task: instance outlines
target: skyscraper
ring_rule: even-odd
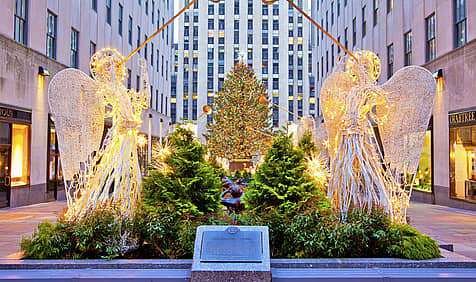
[[[212,103],[215,92],[220,91],[227,73],[239,59],[244,60],[255,72],[258,78],[262,80],[267,88],[270,101],[300,116],[314,114],[314,105],[310,96],[309,71],[309,23],[301,14],[285,1],[279,1],[271,5],[264,5],[261,1],[247,0],[234,0],[217,3],[197,1],[178,19],[178,38],[176,56],[176,99],[172,98],[171,115],[176,117],[175,121],[186,120],[195,120],[201,115],[203,105]],[[297,118],[274,106],[272,122],[274,127],[278,128]],[[212,116],[198,120],[198,132],[201,137],[206,131],[206,122],[212,122]],[[307,10],[307,0],[300,0],[296,3]],[[188,4],[189,0],[180,0],[178,9]]]

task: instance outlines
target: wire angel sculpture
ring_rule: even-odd
[[[115,49],[106,48],[98,52],[91,58],[90,69],[93,79],[78,69],[65,69],[55,75],[49,85],[48,94],[49,105],[58,135],[68,208],[65,217],[70,220],[78,219],[100,207],[103,208],[112,207],[118,210],[121,216],[131,216],[140,195],[141,185],[141,175],[137,153],[137,133],[141,123],[142,110],[148,107],[150,96],[145,60],[140,61],[141,73],[140,91],[136,92],[126,88],[123,84],[126,74],[126,69],[122,62],[125,58]],[[101,146],[105,118],[112,119],[112,126],[107,133]]]
[[[329,181],[328,196],[336,210],[340,212],[344,218],[350,208],[358,208],[369,211],[375,208],[380,208],[386,211],[394,222],[406,222],[406,209],[409,204],[412,184],[408,187],[404,175],[416,173],[427,127],[436,96],[436,82],[428,70],[415,66],[405,67],[395,73],[390,80],[379,86],[376,81],[380,74],[380,62],[378,57],[370,51],[359,51],[354,53],[358,61],[351,57],[343,57],[338,63],[332,74],[324,82],[320,93],[321,101],[329,143],[329,153],[331,161],[331,176]],[[380,147],[376,132],[380,137],[381,143]]]

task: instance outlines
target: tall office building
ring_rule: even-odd
[[[315,105],[310,93],[309,72],[310,53],[309,48],[309,23],[301,14],[285,1],[279,1],[272,5],[265,5],[261,1],[249,0],[227,0],[216,4],[209,1],[196,1],[178,20],[178,38],[176,54],[176,98],[172,98],[171,113],[175,121],[186,120],[196,120],[202,112],[203,105],[211,104],[216,91],[220,91],[227,74],[238,60],[243,60],[254,69],[258,79],[262,80],[267,88],[270,101],[300,116],[314,114]],[[276,129],[297,118],[274,107],[272,122]],[[198,132],[199,136],[206,132],[206,123],[212,122],[212,116],[198,120]],[[308,7],[308,0],[299,0],[295,2],[301,7]],[[177,9],[188,4],[189,0],[180,0]]]
[[[431,71],[438,80],[438,93],[426,137],[414,186],[413,199],[428,202],[476,210],[476,88],[474,67],[476,63],[476,1],[460,0],[432,0],[420,1],[374,0],[370,1],[360,0],[312,0],[312,18],[349,50],[370,50],[379,56],[381,65],[379,84],[385,83],[396,72],[406,65],[420,65]],[[323,82],[332,71],[338,53],[342,51],[338,46],[313,26],[311,34],[315,83],[318,93]]]
[[[90,57],[97,51],[106,47],[114,48],[126,56],[150,36],[173,15],[173,0],[76,0],[72,1],[22,0],[3,0],[0,12],[0,56],[2,63],[0,70],[0,206],[17,206],[64,198],[64,193],[58,147],[55,134],[54,121],[50,118],[47,97],[48,84],[53,76],[60,70],[70,67],[79,69],[88,74]],[[128,88],[138,89],[140,71],[137,60],[141,57],[148,61],[148,73],[151,86],[151,109],[143,111],[143,122],[140,132],[148,135],[150,123],[152,135],[158,137],[160,133],[160,120],[162,120],[165,135],[169,120],[170,110],[167,106],[170,100],[172,26],[157,36],[144,48],[127,62],[128,76],[124,82]]]

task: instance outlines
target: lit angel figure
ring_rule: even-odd
[[[77,69],[67,69],[59,72],[51,81],[48,92],[50,108],[57,130],[65,181],[68,210],[65,216],[71,220],[80,218],[98,208],[116,207],[122,216],[131,216],[140,195],[141,183],[141,174],[137,155],[138,129],[140,127],[142,110],[148,106],[150,97],[145,60],[140,61],[141,75],[140,91],[136,92],[126,88],[123,84],[126,74],[126,69],[123,63],[124,58],[118,51],[106,48],[100,51],[91,58],[90,69],[93,79]],[[103,134],[104,118],[111,118],[112,124],[100,147]]]
[[[411,193],[411,184],[402,179],[401,175],[415,174],[420,156],[426,130],[436,95],[436,83],[430,72],[423,68],[414,66],[406,67],[396,72],[390,80],[382,85],[377,85],[376,81],[380,74],[380,61],[376,55],[368,51],[360,51],[353,53],[358,62],[352,57],[340,60],[333,72],[322,85],[321,94],[321,105],[328,135],[331,164],[331,175],[329,181],[328,196],[334,207],[345,217],[349,209],[353,207],[369,211],[376,208],[380,208],[388,212],[393,221],[405,222],[406,212]],[[381,149],[376,137],[376,131],[378,131],[382,145]],[[410,184],[410,189],[406,189],[406,184]]]

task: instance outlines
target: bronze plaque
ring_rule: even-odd
[[[262,244],[262,236],[260,231],[240,231],[238,227],[231,226],[224,231],[204,231],[201,244],[200,262],[240,263],[258,263],[263,261],[262,255],[263,251]]]

